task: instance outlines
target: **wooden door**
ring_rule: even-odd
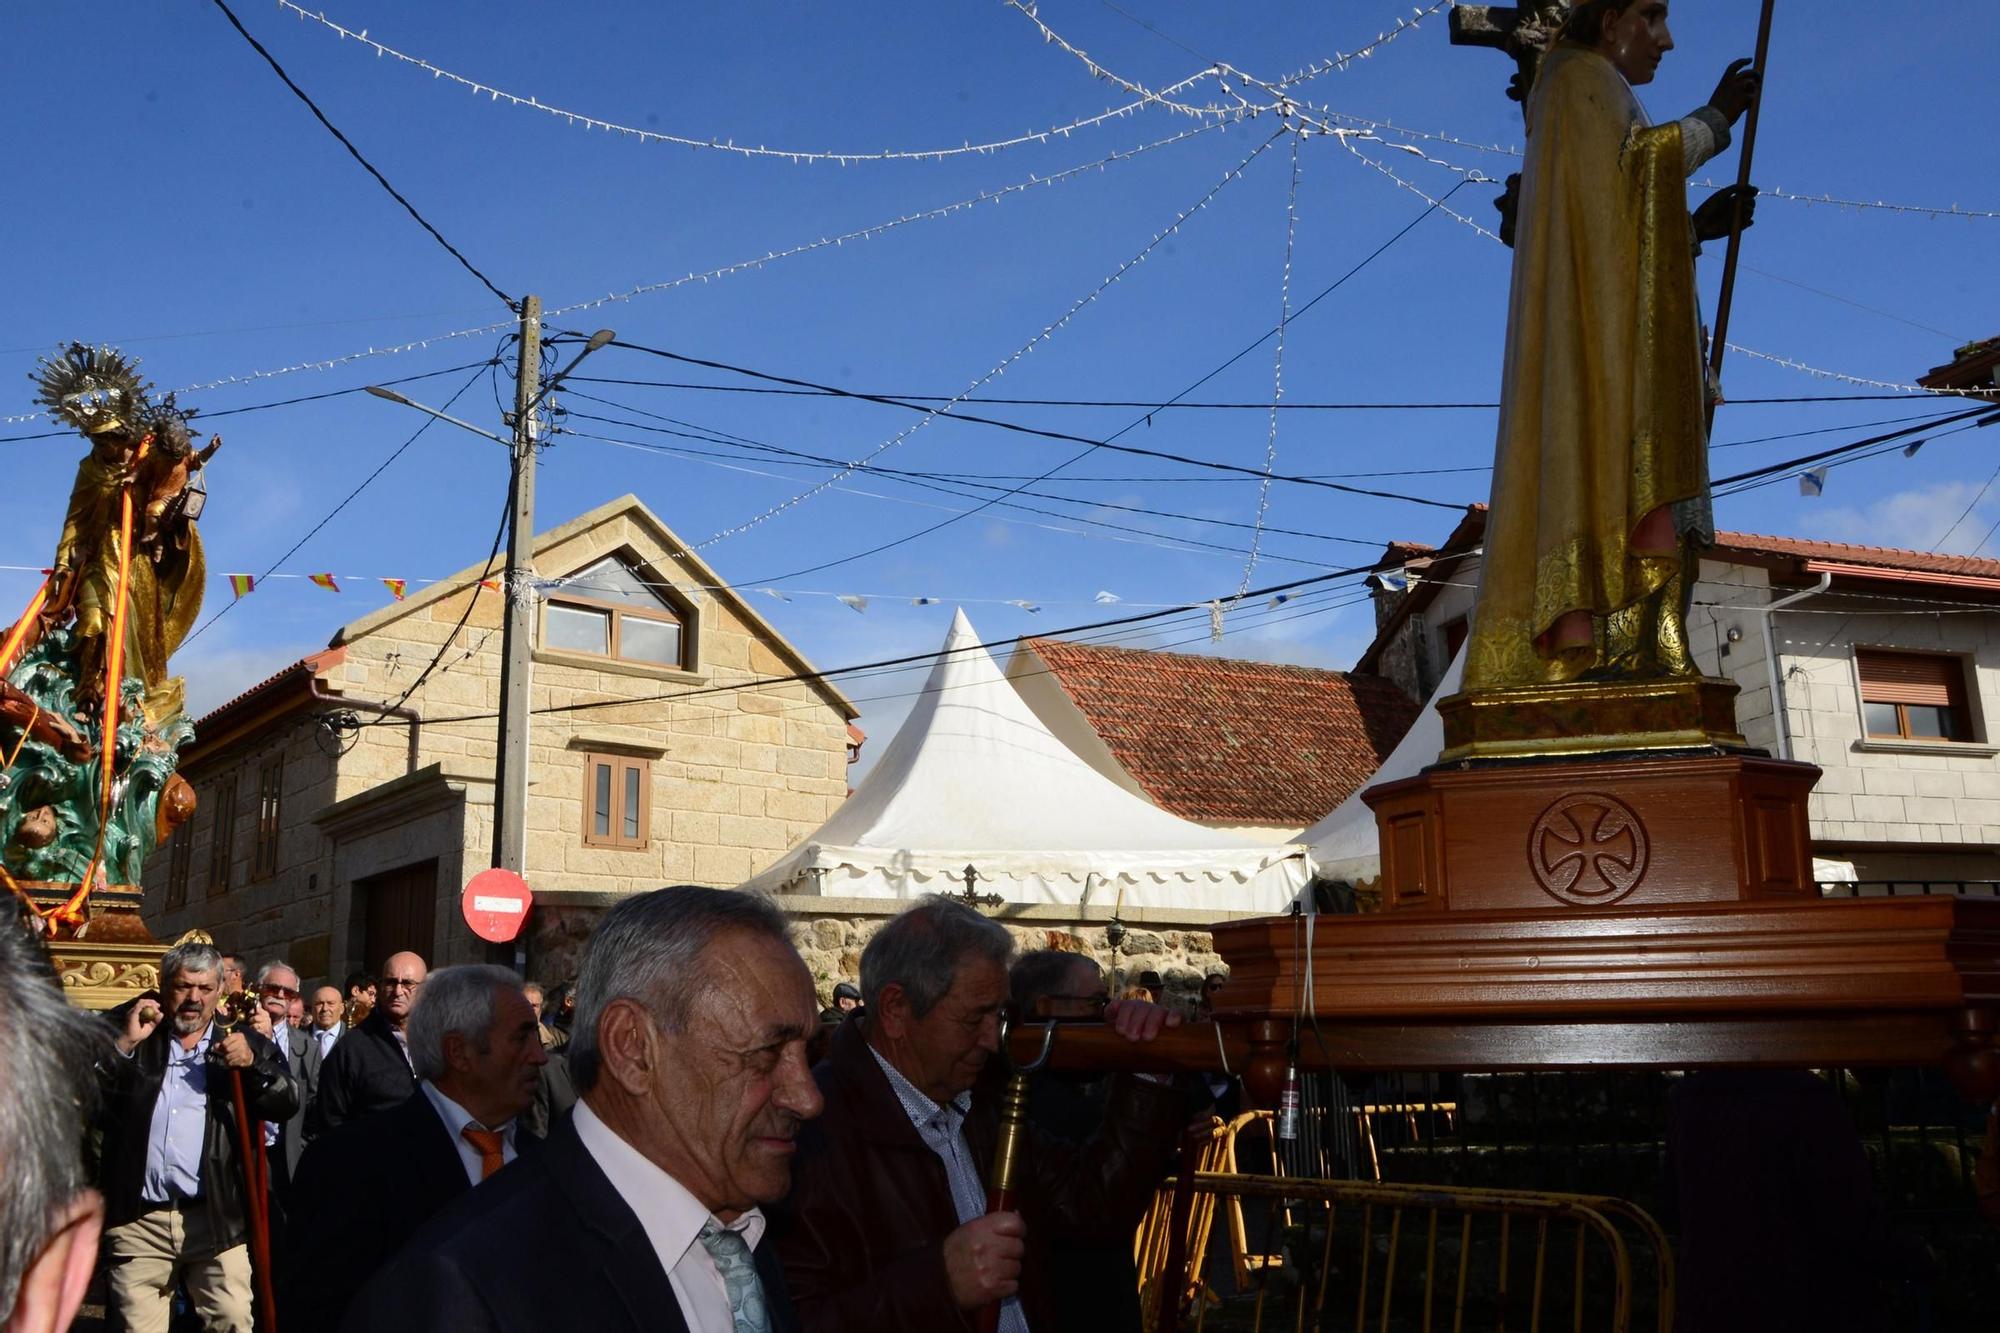
[[[432,963],[437,895],[438,861],[434,858],[356,881],[355,891],[364,923],[362,966],[378,972],[387,956],[400,951],[413,951]]]

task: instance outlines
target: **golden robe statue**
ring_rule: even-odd
[[[1527,106],[1528,144],[1519,198],[1500,421],[1480,595],[1467,648],[1464,682],[1467,693],[1591,678],[1642,678],[1697,674],[1687,652],[1683,600],[1693,552],[1712,540],[1706,466],[1705,379],[1685,182],[1695,163],[1684,150],[1684,122],[1651,126],[1626,80],[1603,54],[1565,41],[1543,61]],[[1703,159],[1717,147],[1697,125]]]

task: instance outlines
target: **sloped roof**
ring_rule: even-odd
[[[1796,557],[1800,559],[1877,567],[1886,571],[1930,573],[1959,577],[2000,579],[2000,560],[1972,556],[1945,554],[1873,546],[1733,532],[1718,532],[1715,550]]]
[[[272,716],[311,702],[314,681],[344,660],[345,648],[335,646],[296,661],[203,715],[195,724],[195,742],[183,756],[183,766],[188,766],[224,747]]]
[[[1372,776],[1421,711],[1400,688],[1380,677],[1295,666],[1038,639],[1023,645],[1041,660],[1116,758],[1155,803],[1185,819],[1301,826],[1327,813]]]
[[[955,889],[967,864],[1006,901],[1271,912],[1281,910],[1310,878],[1310,865],[1298,845],[1271,846],[1184,820],[1133,793],[1092,767],[1061,741],[1009,683],[960,611],[910,715],[857,789],[820,827],[744,886],[753,889],[899,898]]]
[[[532,548],[536,557],[590,530],[627,517],[654,539],[672,557],[671,582],[681,580],[706,589],[756,632],[849,721],[860,716],[859,710],[834,682],[817,674],[817,668],[756,608],[724,581],[716,571],[636,496],[629,493],[590,510],[554,528],[536,534]],[[332,636],[332,646],[343,646],[433,602],[449,597],[478,581],[492,578],[503,566],[497,558],[468,567],[344,625]]]

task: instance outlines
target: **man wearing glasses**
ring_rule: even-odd
[[[300,1093],[299,1107],[283,1122],[266,1126],[267,1147],[270,1151],[273,1189],[281,1204],[287,1200],[308,1135],[308,1116],[317,1092],[322,1063],[319,1045],[303,1027],[291,1022],[290,1007],[300,996],[299,979],[295,970],[282,960],[270,960],[259,966],[255,988],[259,1005],[271,1020],[270,1038],[284,1059],[286,1067]]]
[[[321,1067],[315,1113],[318,1134],[326,1132],[342,1124],[401,1104],[417,1091],[418,1081],[408,1050],[407,1023],[427,974],[426,962],[414,952],[400,952],[387,959],[377,980],[377,1001],[369,1016],[338,1042]]]

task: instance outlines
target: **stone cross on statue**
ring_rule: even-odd
[[[1573,8],[1563,0],[1548,0],[1544,3],[1510,6],[1459,4],[1449,12],[1449,39],[1454,46],[1483,47],[1498,50],[1513,60],[1517,68],[1509,83],[1506,96],[1522,104],[1525,117],[1527,97],[1541,59]],[[1501,216],[1499,234],[1504,243],[1512,247],[1520,177],[1518,173],[1508,176],[1506,192],[1494,202]]]
[[[1484,47],[1501,51],[1516,63],[1516,72],[1509,84],[1508,97],[1524,105],[1539,61],[1553,35],[1567,18],[1572,6],[1560,0],[1547,3],[1510,6],[1457,4],[1449,13],[1450,43],[1456,46]]]

